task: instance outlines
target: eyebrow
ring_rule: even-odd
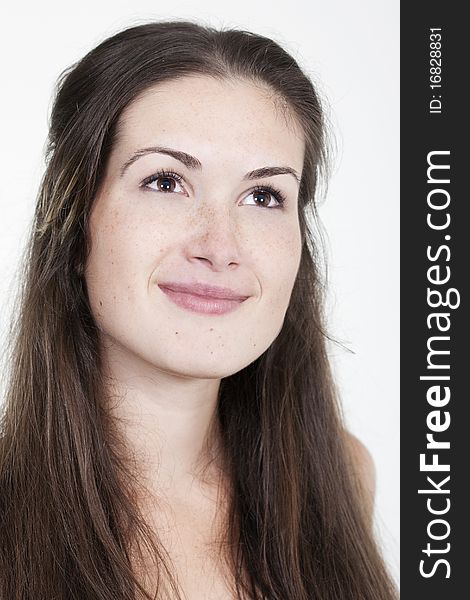
[[[185,165],[188,169],[197,170],[202,169],[202,164],[197,158],[185,152],[162,146],[155,146],[136,150],[133,154],[122,166],[120,172],[121,178],[127,169],[140,158],[149,154],[156,153],[169,155]],[[296,170],[288,166],[272,166],[259,168],[249,172],[242,179],[249,180],[266,177],[284,174],[288,174],[294,177],[298,184],[300,184],[300,177]]]

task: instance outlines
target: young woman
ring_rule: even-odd
[[[313,600],[388,600],[397,597],[372,532],[373,468],[366,448],[343,428],[325,347],[315,205],[316,185],[326,166],[327,148],[322,110],[314,87],[291,56],[272,40],[240,30],[217,30],[188,22],[157,22],[130,28],[104,41],[62,76],[52,111],[46,169],[38,198],[11,350],[11,373],[2,420],[0,444],[0,600],[134,600],[138,598]]]

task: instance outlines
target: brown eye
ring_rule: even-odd
[[[253,194],[256,201],[261,203],[262,206],[266,206],[270,204],[271,198],[271,194],[267,191],[257,191]]]
[[[284,195],[280,191],[276,189],[271,186],[256,187],[246,198],[252,197],[255,202],[249,204],[255,205],[262,208],[282,208],[285,200]]]
[[[154,174],[143,181],[142,186],[153,191],[166,193],[181,192],[182,190],[181,183],[182,179],[177,173],[162,171]],[[177,189],[179,185],[181,189]]]
[[[167,176],[160,176],[156,178],[155,183],[156,181],[156,186],[160,191],[167,192],[172,192],[175,190],[176,184],[174,178]]]

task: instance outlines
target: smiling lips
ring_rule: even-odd
[[[206,314],[224,314],[233,311],[243,303],[249,296],[242,295],[229,288],[210,285],[196,282],[189,284],[175,282],[159,283],[159,288],[166,294],[168,298],[181,307],[191,311]]]

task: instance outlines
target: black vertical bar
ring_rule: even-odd
[[[470,195],[464,180],[470,170],[470,137],[466,91],[470,70],[470,24],[463,16],[463,4],[430,1],[401,4],[401,385],[401,530],[401,593],[403,599],[446,600],[468,598],[470,522],[470,430],[469,407],[470,360],[468,294],[470,271]]]

